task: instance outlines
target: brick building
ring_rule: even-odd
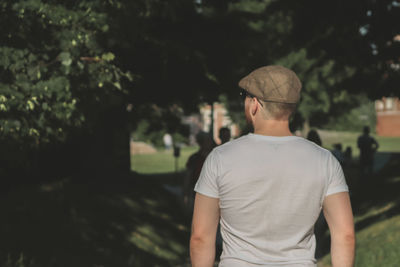
[[[385,97],[380,100],[375,100],[375,107],[377,118],[376,132],[380,136],[400,136],[400,101],[398,97]]]

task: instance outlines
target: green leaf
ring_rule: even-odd
[[[109,52],[104,54],[103,53],[102,58],[103,60],[108,62],[113,60],[115,59],[115,55],[113,53]]]
[[[39,131],[37,129],[31,128],[29,130],[29,135],[32,136],[40,136]]]
[[[109,30],[109,26],[107,25],[103,25],[101,29],[103,32],[107,32]]]
[[[71,56],[69,52],[63,52],[59,54],[59,58],[61,62],[64,66],[68,66],[67,67],[71,65],[72,61]]]
[[[30,100],[28,100],[27,103],[27,109],[29,110],[33,110],[35,106],[35,104]]]
[[[114,85],[114,86],[120,90],[122,89],[121,86],[119,82],[116,82],[112,84]]]

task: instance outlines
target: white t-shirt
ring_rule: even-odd
[[[303,138],[295,136],[276,137],[253,134],[249,134],[214,149],[209,155],[204,164],[198,181],[195,187],[195,191],[209,197],[219,198],[221,216],[220,221],[223,240],[223,250],[219,267],[267,266],[292,267],[316,266],[314,225],[320,213],[324,199],[328,195],[348,190],[341,166],[330,152]]]

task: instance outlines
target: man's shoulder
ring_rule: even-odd
[[[303,137],[302,144],[305,148],[309,148],[311,150],[316,152],[317,153],[328,155],[331,155],[331,151],[311,141],[304,138]]]
[[[219,146],[214,149],[218,153],[228,153],[234,150],[238,150],[245,149],[252,145],[259,146],[258,141],[261,139],[254,135],[248,134],[250,135],[245,135]],[[274,139],[270,144],[277,142],[278,144],[282,144],[286,143],[291,145],[295,149],[306,149],[315,151],[319,151],[321,153],[330,154],[330,151],[302,137],[293,136],[289,136],[283,140],[278,140]],[[271,141],[266,139],[265,141]]]
[[[238,153],[242,150],[246,148],[246,136],[242,136],[228,142],[215,147],[214,147],[209,156],[211,156],[219,158],[226,158],[226,157],[230,158]]]
[[[215,151],[222,152],[239,147],[244,144],[248,141],[248,135],[243,135],[245,136],[241,136],[226,143],[218,146],[215,148],[214,149]]]

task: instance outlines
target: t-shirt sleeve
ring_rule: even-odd
[[[217,152],[214,149],[208,156],[205,161],[202,168],[199,178],[195,186],[194,190],[199,193],[209,197],[219,198],[219,191],[217,182],[219,165],[219,160]]]
[[[342,168],[340,164],[336,158],[332,155],[330,155],[329,162],[328,186],[327,187],[326,196],[342,192],[349,192],[348,188]]]

